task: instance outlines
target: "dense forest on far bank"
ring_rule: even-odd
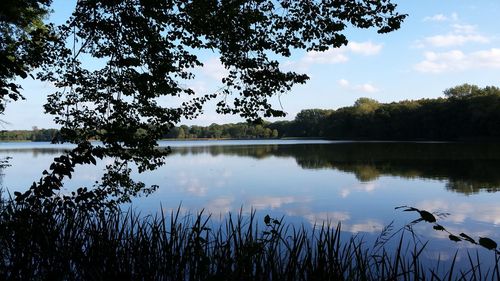
[[[302,137],[336,139],[408,140],[448,140],[485,138],[494,139],[500,138],[500,88],[492,86],[481,88],[475,85],[463,84],[444,91],[445,98],[410,100],[388,103],[381,103],[369,98],[359,98],[353,106],[340,108],[336,110],[310,109],[303,110],[291,121],[264,122],[260,124],[239,123],[233,124],[212,124],[208,126],[188,126],[184,125],[173,128],[163,138],[180,139],[221,139],[225,138],[240,139],[250,139],[296,137]],[[35,129],[30,131],[0,131],[0,141],[50,141],[58,134],[56,129]]]
[[[31,130],[12,130],[8,131],[6,130],[0,131],[0,141],[52,141],[58,134],[59,130],[55,129],[42,129],[34,128]]]
[[[389,103],[380,103],[375,100],[367,98],[359,98],[353,106],[345,107],[334,110],[305,110],[299,113],[292,123],[277,123],[272,126],[280,132],[294,136],[309,137],[313,136],[334,139],[361,139],[384,140],[447,140],[489,138],[500,138],[500,88],[492,86],[481,88],[474,85],[463,84],[444,91],[444,98],[412,100],[407,100]]]

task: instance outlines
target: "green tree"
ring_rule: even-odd
[[[240,124],[233,124],[233,126],[231,126],[228,128],[228,132],[232,139],[233,138],[242,138],[246,137],[245,126],[246,125]]]
[[[289,91],[293,85],[307,82],[307,75],[282,71],[277,57],[290,57],[292,50],[323,51],[345,45],[349,42],[343,32],[349,26],[360,28],[376,27],[378,34],[397,30],[405,17],[396,11],[396,5],[388,1],[313,1],[291,0],[204,1],[194,0],[154,1],[134,0],[114,1],[94,0],[90,1],[78,1],[75,10],[67,23],[57,28],[57,37],[38,54],[45,58],[39,78],[52,83],[59,89],[49,96],[45,109],[60,127],[60,141],[75,143],[77,147],[67,154],[57,158],[39,182],[33,184],[27,192],[16,194],[17,200],[34,204],[55,203],[69,207],[97,208],[103,204],[111,205],[128,200],[137,194],[154,190],[155,186],[147,188],[143,183],[132,181],[129,162],[135,162],[139,172],[154,169],[163,163],[168,150],[157,150],[157,140],[174,128],[182,118],[191,119],[201,114],[206,102],[214,99],[217,103],[217,112],[223,114],[237,114],[249,120],[258,120],[262,117],[284,116],[284,111],[274,108],[270,101],[271,96]],[[185,82],[195,78],[194,69],[203,65],[197,55],[204,50],[215,51],[229,74],[221,80],[222,86],[218,92],[208,94],[198,93],[185,86]],[[81,188],[75,194],[60,196],[56,193],[62,186],[63,179],[71,175],[76,166],[96,162],[96,157],[115,159],[101,179],[92,189]],[[163,95],[188,99],[176,107],[163,105],[157,102]],[[100,139],[100,143],[90,143],[90,139]],[[220,136],[218,128],[214,136]]]
[[[294,120],[296,130],[299,135],[297,136],[315,137],[324,135],[322,133],[323,129],[321,126],[326,117],[331,113],[331,110],[315,109],[307,109],[305,110],[301,110],[297,115]]]
[[[482,94],[487,95],[495,95],[500,96],[500,88],[495,86],[487,86],[481,89]]]
[[[461,98],[480,94],[481,92],[480,88],[476,85],[473,85],[465,83],[461,85],[460,85],[450,88],[444,90],[443,93],[446,97],[451,98]]]
[[[212,123],[208,128],[208,133],[210,138],[215,138],[217,139],[222,137],[223,131],[221,125],[215,124],[217,123]]]
[[[279,137],[279,133],[278,130],[274,129],[273,129],[271,134],[271,138],[277,138]]]
[[[186,125],[181,125],[180,128],[182,128],[185,133],[185,136],[188,137],[190,133],[190,130],[188,126]]]
[[[200,138],[204,137],[203,134],[202,127],[198,126],[191,126],[189,130],[190,134],[196,138]]]
[[[380,107],[380,103],[377,101],[373,99],[365,97],[364,97],[357,99],[354,104],[354,107],[357,113],[362,114],[372,113],[373,112]]]
[[[186,134],[184,128],[182,127],[181,126],[178,130],[177,136],[176,138],[182,139],[186,138]]]

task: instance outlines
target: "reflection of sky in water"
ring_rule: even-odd
[[[157,184],[161,187],[151,197],[134,199],[133,206],[143,213],[158,211],[161,205],[165,211],[175,209],[181,204],[181,209],[194,213],[203,209],[215,218],[228,212],[238,213],[241,208],[248,213],[251,209],[256,210],[258,215],[269,214],[276,217],[285,216],[287,222],[303,224],[309,227],[327,222],[335,225],[340,221],[344,231],[362,234],[365,239],[371,240],[394,219],[395,230],[417,218],[418,213],[395,210],[396,206],[407,205],[431,211],[448,212],[452,214],[441,221],[446,228],[456,234],[464,232],[473,237],[486,236],[500,242],[500,193],[477,192],[471,195],[448,191],[444,180],[396,176],[384,173],[363,182],[354,174],[334,167],[304,168],[298,164],[298,160],[288,155],[279,155],[267,152],[263,157],[252,157],[241,155],[233,148],[230,153],[221,152],[175,153],[168,157],[166,165],[154,171],[137,176],[148,184]],[[22,190],[38,178],[56,154],[34,152],[26,150],[0,151],[0,158],[7,155],[11,156],[10,166],[4,170],[3,185],[11,191]],[[470,243],[455,243],[448,241],[447,234],[432,230],[432,225],[422,223],[413,227],[423,240],[432,237],[427,254],[428,259],[448,259],[454,256],[448,249],[463,248],[479,249]],[[75,176],[68,184],[69,189],[92,183],[100,177],[103,165],[78,167]],[[491,253],[480,251],[483,256]],[[245,145],[245,150],[253,149]],[[204,143],[199,141],[195,145]]]

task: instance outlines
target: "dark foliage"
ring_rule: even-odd
[[[3,141],[51,141],[59,136],[59,130],[55,129],[38,129],[34,130],[23,130],[1,131],[0,134],[0,140]]]
[[[35,68],[40,66],[43,60],[44,48],[49,41],[54,39],[51,30],[51,26],[43,23],[43,18],[47,13],[52,0],[3,0],[0,9],[0,115],[4,112],[7,101],[16,101],[24,98],[21,92],[21,87],[13,81],[16,78],[27,78],[30,72]]]
[[[463,94],[447,94],[448,98],[428,99],[395,102],[383,104],[371,99],[363,98],[359,99],[354,106],[329,111],[325,110],[312,109],[302,111],[292,123],[281,123],[280,136],[284,135],[301,137],[312,136],[333,139],[403,140],[436,140],[495,139],[500,139],[500,89],[492,86],[483,88],[466,84],[445,90],[445,94],[449,92],[463,93],[463,88],[476,88],[471,93]]]
[[[209,126],[195,126],[197,125],[189,126],[183,125],[179,127],[172,128],[164,137],[166,138],[185,139],[262,139],[277,138],[279,135],[277,130],[270,128],[271,123],[265,122],[261,124],[244,123],[226,124],[212,124]]]

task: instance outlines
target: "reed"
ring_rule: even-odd
[[[35,212],[19,206],[7,199],[0,202],[0,280],[7,280],[499,280],[499,255],[495,255],[497,265],[492,268],[485,268],[477,255],[469,254],[469,268],[455,268],[455,258],[446,269],[440,263],[430,266],[422,261],[422,253],[426,250],[427,244],[419,244],[404,233],[389,236],[390,227],[386,228],[371,247],[357,235],[341,240],[341,225],[319,225],[309,230],[302,226],[298,227],[268,216],[259,221],[254,211],[245,216],[242,211],[237,214],[229,214],[220,222],[203,213],[192,215],[181,214],[180,208],[166,215],[162,211],[154,215],[144,216],[131,210],[125,212],[105,211],[90,214],[86,212],[54,212],[50,210]],[[387,250],[387,241],[398,239],[394,250]]]

